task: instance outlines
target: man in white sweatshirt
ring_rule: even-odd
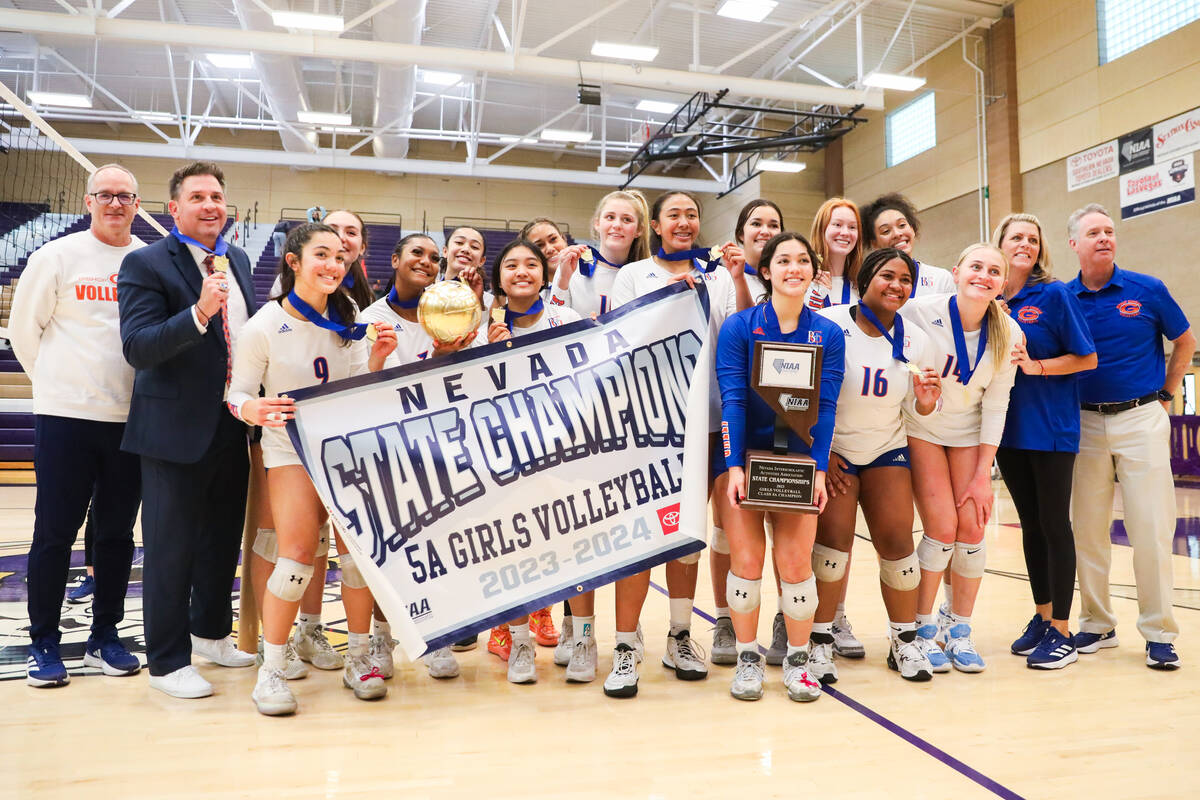
[[[37,480],[34,532],[28,563],[28,607],[31,643],[27,664],[27,684],[37,687],[65,686],[70,680],[60,655],[60,615],[68,575],[71,550],[93,497],[95,591],[93,601],[93,622],[82,660],[111,676],[132,675],[140,670],[140,661],[118,640],[117,625],[122,620],[133,551],[133,527],[141,495],[140,458],[119,450],[130,405],[134,372],[122,355],[117,298],[117,273],[125,255],[145,244],[130,233],[139,204],[137,182],[131,171],[112,163],[98,168],[88,180],[85,202],[92,221],[89,229],[50,241],[32,254],[16,288],[9,326],[12,348],[32,381],[35,422],[34,462]]]

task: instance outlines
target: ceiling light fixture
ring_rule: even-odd
[[[343,17],[335,15],[321,14],[283,10],[272,11],[272,21],[274,25],[280,27],[342,33],[346,27]]]
[[[785,173],[798,173],[806,169],[806,164],[803,162],[783,161],[776,159],[759,158],[755,168],[762,171]]]
[[[75,93],[66,93],[39,91],[27,91],[26,96],[29,101],[38,105],[80,108],[92,108],[93,104],[91,98],[87,95]]]
[[[779,4],[773,0],[726,0],[717,11],[717,15],[729,18],[752,22],[762,22]]]
[[[319,125],[342,126],[349,126],[352,120],[350,114],[345,114],[311,111],[297,111],[297,119],[299,122]]]
[[[174,117],[172,114],[164,112],[153,112],[135,111],[133,114],[134,118],[143,122],[160,122],[169,123],[173,121]]]
[[[463,77],[461,74],[443,71],[417,69],[417,80],[421,82],[441,86],[451,86],[459,82]]]
[[[250,69],[253,65],[252,55],[244,53],[240,54],[234,53],[206,53],[205,56],[208,61],[219,68],[230,69]]]
[[[643,99],[635,106],[638,111],[661,114],[669,114],[674,112],[679,106],[675,103]]]
[[[561,142],[583,143],[589,141],[594,137],[591,131],[580,131],[556,129],[552,129],[548,128],[543,130],[540,135],[542,140],[548,141]]]
[[[592,56],[646,62],[653,61],[659,53],[659,47],[595,41],[591,49]]]
[[[879,72],[873,72],[864,77],[863,82],[864,86],[903,91],[913,91],[925,85],[926,79],[922,77],[905,76]]]

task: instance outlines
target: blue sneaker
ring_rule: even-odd
[[[68,603],[73,604],[80,604],[88,602],[94,593],[95,582],[93,575],[85,575],[78,585],[68,591],[66,597]]]
[[[1115,648],[1120,644],[1114,629],[1102,634],[1086,632],[1079,632],[1075,634],[1075,646],[1079,653],[1089,654],[1094,653],[1103,648]]]
[[[1146,646],[1146,663],[1151,669],[1166,670],[1172,670],[1177,669],[1181,666],[1181,662],[1172,644],[1159,642],[1148,642]]]
[[[936,624],[928,624],[918,628],[916,637],[914,641],[928,659],[932,672],[937,673],[950,672],[950,661],[936,642],[939,631]]]
[[[1051,626],[1046,632],[1042,640],[1027,657],[1027,667],[1038,669],[1060,669],[1074,662],[1079,658],[1075,643],[1075,637],[1069,635],[1065,636]]]
[[[85,646],[83,661],[84,665],[98,668],[107,676],[126,676],[138,673],[141,668],[140,660],[127,650],[114,632],[97,639],[89,638]]]
[[[68,684],[70,680],[69,676],[60,656],[58,644],[53,642],[32,643],[28,648],[27,669],[27,684],[34,687],[43,688],[62,686]]]
[[[1040,615],[1035,613],[1021,635],[1011,644],[1011,652],[1016,655],[1028,656],[1036,649],[1050,628],[1050,621],[1043,619]]]
[[[945,654],[954,668],[962,672],[973,673],[982,672],[986,666],[984,661],[977,652],[971,638],[971,627],[965,623],[960,623],[951,627],[948,632],[948,642],[945,649]]]

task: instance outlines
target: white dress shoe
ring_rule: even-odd
[[[193,654],[201,656],[221,666],[238,668],[252,666],[255,662],[255,655],[242,652],[237,649],[232,638],[228,636],[221,639],[206,639],[192,635],[191,640]]]
[[[150,687],[161,691],[170,696],[185,699],[192,699],[206,697],[213,694],[213,686],[201,676],[194,666],[189,665],[162,676],[150,675],[149,682]]]

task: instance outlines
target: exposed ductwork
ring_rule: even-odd
[[[298,111],[309,110],[307,97],[296,59],[291,56],[257,52],[252,56],[268,103],[276,120],[290,123],[296,121]],[[234,5],[238,18],[245,30],[275,30],[270,16],[251,0],[234,0]],[[314,153],[317,149],[317,135],[313,132],[302,132],[290,127],[283,127],[278,131],[285,151]]]
[[[415,91],[415,66],[387,64],[377,64],[373,126],[378,127],[388,126],[392,130],[405,130],[412,126]],[[424,26],[426,0],[402,0],[371,19],[374,39],[381,42],[419,44]],[[407,136],[394,133],[383,133],[371,141],[375,156],[390,158],[403,158],[408,154],[409,140]]]

